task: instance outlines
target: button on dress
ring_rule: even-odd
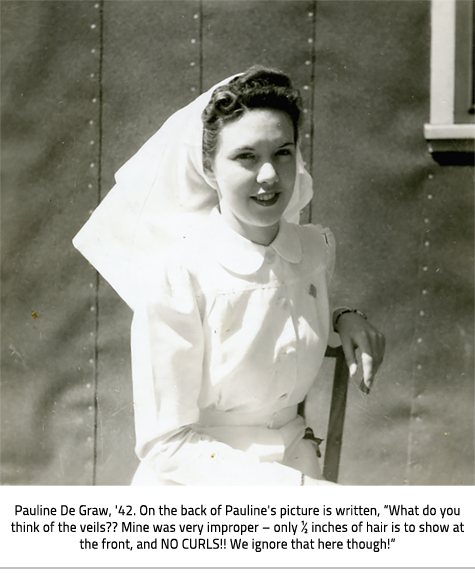
[[[136,308],[132,326],[132,357],[137,453],[142,461],[132,484],[231,485],[299,485],[302,473],[317,478],[321,477],[313,446],[303,439],[306,421],[297,414],[297,407],[311,388],[322,362],[327,344],[337,344],[336,335],[331,333],[329,286],[333,271],[335,247],[332,233],[318,225],[299,226],[281,219],[278,235],[268,247],[252,243],[228,227],[218,211],[214,209],[202,230],[186,248],[162,261],[152,262],[150,279],[141,304]]]

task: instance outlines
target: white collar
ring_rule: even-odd
[[[302,258],[302,247],[296,227],[282,218],[277,236],[269,246],[260,245],[247,239],[228,226],[216,207],[212,211],[209,218],[210,225],[207,232],[214,255],[222,266],[231,271],[240,275],[249,275],[254,273],[262,267],[267,252],[274,251],[281,257],[291,263],[299,263]]]

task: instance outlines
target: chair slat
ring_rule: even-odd
[[[325,356],[335,357],[336,361],[334,375],[332,395],[329,420],[326,443],[323,473],[325,480],[337,482],[338,478],[344,426],[349,376],[349,372],[342,347],[338,347],[334,349],[329,347]]]

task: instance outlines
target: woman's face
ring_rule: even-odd
[[[285,112],[266,109],[259,109],[245,112],[240,118],[224,125],[219,134],[217,149],[211,162],[212,172],[211,176],[217,186],[221,213],[231,227],[252,241],[265,244],[273,240],[278,230],[278,224],[292,196],[296,175],[296,147],[293,124],[289,116]]]

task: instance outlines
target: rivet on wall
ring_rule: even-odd
[[[202,52],[201,54],[202,46],[202,25],[201,2],[200,2],[198,11],[194,8],[192,19],[194,20],[197,27],[190,39],[190,43],[192,50],[190,55],[189,64],[190,68],[196,69],[198,72],[198,76],[193,80],[193,84],[190,88],[191,93],[195,96],[202,91]]]
[[[414,434],[411,433],[410,443],[415,447],[421,444],[421,439],[417,440],[415,436],[422,436],[423,431],[419,425],[424,422],[419,409],[414,400],[422,398],[422,393],[427,383],[427,378],[424,374],[424,367],[427,360],[429,339],[426,335],[430,306],[430,289],[427,283],[434,268],[431,263],[430,254],[433,239],[430,225],[433,218],[432,211],[435,198],[433,191],[429,188],[421,199],[422,223],[421,244],[424,249],[421,253],[424,258],[421,262],[419,276],[418,295],[417,299],[418,303],[415,333],[417,348],[415,359],[415,367],[412,394],[413,400],[411,404],[411,424],[418,425],[414,428]],[[423,465],[415,464],[416,455],[409,446],[407,473],[408,472],[408,483],[416,483],[420,480],[416,477],[423,471]],[[427,177],[427,185],[431,186],[435,174],[430,173]]]
[[[300,87],[302,97],[303,109],[303,124],[301,128],[303,135],[301,143],[301,149],[306,169],[311,173],[312,171],[313,148],[312,144],[313,128],[313,123],[314,75],[313,64],[315,61],[315,46],[316,20],[315,16],[316,12],[316,2],[312,2],[313,9],[309,10],[307,5],[303,16],[307,22],[305,25],[307,32],[304,36],[304,40],[306,44],[303,48],[305,55],[303,61],[305,68],[305,80]],[[304,209],[301,219],[301,223],[307,223],[311,221],[311,204]]]
[[[102,3],[94,3],[94,10],[91,21],[85,23],[89,31],[88,37],[93,45],[88,47],[86,52],[90,54],[89,68],[87,75],[91,81],[89,85],[91,92],[89,100],[90,108],[88,123],[89,128],[88,141],[89,156],[88,160],[90,180],[87,184],[88,191],[96,188],[97,192],[93,198],[94,207],[100,202],[101,156],[101,100],[102,62],[103,18]],[[90,421],[85,427],[89,428],[89,436],[85,437],[87,444],[88,459],[85,464],[86,472],[91,475],[91,482],[95,483],[94,472],[95,474],[96,425],[97,425],[95,408],[97,387],[97,347],[98,325],[98,276],[95,272],[95,281],[89,282],[90,296],[89,311],[94,316],[95,328],[89,331],[90,346],[86,365],[82,365],[82,371],[88,382],[85,382],[85,387],[87,406],[87,415]],[[95,452],[90,453],[91,446]],[[93,208],[88,213],[92,214]]]

